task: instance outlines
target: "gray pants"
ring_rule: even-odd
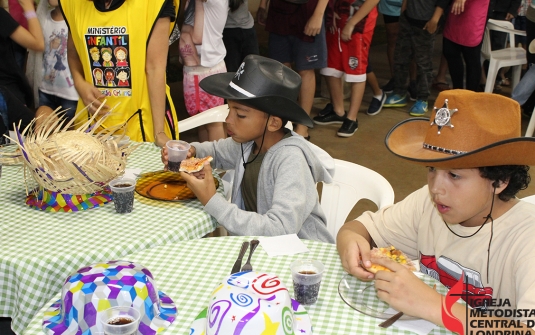
[[[395,83],[394,93],[402,95],[406,93],[409,74],[410,61],[414,58],[417,68],[417,99],[427,101],[430,94],[429,88],[433,78],[433,73],[432,55],[436,31],[433,35],[421,28],[410,25],[404,14],[401,14],[399,20],[399,34],[396,43],[394,58],[394,85]]]

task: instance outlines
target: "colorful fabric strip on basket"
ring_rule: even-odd
[[[65,194],[42,189],[36,189],[27,196],[26,200],[26,204],[32,208],[50,212],[73,212],[85,210],[98,207],[112,200],[111,192],[107,189],[90,194],[75,195],[69,194]]]

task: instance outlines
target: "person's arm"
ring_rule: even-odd
[[[444,11],[442,7],[437,6],[432,17],[426,24],[423,29],[428,31],[431,34],[435,33],[437,29],[438,25],[438,23]]]
[[[327,6],[330,0],[319,0],[312,15],[308,20],[305,26],[304,30],[304,34],[308,36],[315,36],[320,33],[323,22],[324,13]]]
[[[207,1],[205,0],[189,0],[191,1],[195,1],[195,19],[192,33],[192,37],[193,43],[197,45],[201,45],[202,43],[203,32],[204,24],[204,7],[203,3]]]
[[[45,46],[44,43],[44,39],[39,21],[36,14],[34,5],[33,0],[18,0],[23,10],[28,23],[28,31],[23,27],[19,25],[13,32],[9,37],[18,44],[25,48],[30,49],[36,51],[44,51]]]
[[[366,0],[358,10],[347,22],[341,34],[342,41],[347,41],[351,40],[352,33],[355,27],[362,19],[368,15],[379,2],[379,0]]]
[[[148,90],[152,115],[153,127],[155,143],[162,148],[169,139],[164,130],[165,115],[166,87],[165,79],[168,49],[168,37],[170,21],[169,17],[158,18],[151,34],[147,48],[147,55],[145,69],[147,78]]]
[[[373,259],[375,263],[389,268],[392,272],[380,271],[375,275],[375,285],[378,297],[387,303],[393,308],[406,314],[427,320],[433,323],[443,327],[445,326],[442,318],[442,302],[443,296],[431,288],[405,267],[389,259],[383,258],[379,259]],[[506,330],[511,330],[505,327],[509,324],[510,320],[503,318],[492,317],[489,315],[482,315],[478,316],[472,315],[465,305],[456,302],[452,307],[452,312],[455,317],[463,323],[462,328],[470,330],[480,330],[483,328],[478,326],[478,320],[490,320],[507,321],[505,322],[483,322],[485,331]],[[523,334],[532,329],[528,328],[526,324],[521,323],[521,328],[514,328]]]
[[[362,280],[368,280],[373,278],[373,274],[365,270],[365,267],[370,267],[370,248],[376,246],[368,231],[362,223],[356,220],[353,220],[344,224],[339,231],[336,238],[337,242],[337,248],[344,270],[349,273]]]
[[[514,0],[510,1],[510,6],[509,6],[507,14],[505,20],[510,21],[517,16],[519,7],[520,7],[521,1],[522,0]]]
[[[262,0],[259,2],[259,6],[257,10],[256,17],[258,24],[265,26],[267,17],[267,8],[269,4],[269,0]]]
[[[451,8],[451,13],[455,15],[458,15],[465,11],[464,10],[466,0],[454,0],[454,1]]]
[[[67,56],[69,67],[74,83],[75,88],[83,103],[87,108],[89,114],[94,114],[101,105],[101,101],[104,97],[100,90],[92,85],[91,83],[87,82],[85,78],[82,64],[72,38],[71,32],[69,31],[67,43]],[[109,105],[104,105],[98,113],[103,114],[109,110]]]

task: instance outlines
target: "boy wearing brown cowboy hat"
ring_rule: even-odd
[[[374,213],[366,212],[354,221],[347,222],[340,230],[337,237],[337,246],[344,269],[359,279],[366,280],[374,279],[379,298],[397,310],[441,325],[452,326],[442,319],[442,296],[424,283],[404,267],[390,260],[370,258],[370,248],[393,245],[420,263],[420,270],[436,279],[449,288],[462,280],[462,296],[472,308],[493,309],[493,299],[508,300],[509,305],[498,309],[535,311],[535,259],[532,247],[535,234],[535,206],[515,198],[518,191],[526,188],[529,183],[528,165],[535,165],[535,138],[521,136],[520,107],[515,101],[500,95],[459,90],[442,91],[436,101],[432,118],[413,118],[402,122],[392,128],[385,140],[387,148],[397,156],[428,168],[428,184],[410,195],[400,202]],[[453,315],[463,323],[463,329],[479,326],[463,304],[455,303],[452,309]],[[513,316],[520,321],[518,327],[527,327],[535,318],[527,313],[519,313]],[[380,271],[374,275],[366,270],[372,262],[389,268],[392,272]],[[507,327],[493,314],[491,322],[483,325],[485,329]]]
[[[208,164],[196,175],[181,173],[190,188],[204,206],[204,210],[210,214],[233,235],[269,236],[295,233],[301,238],[334,243],[334,239],[326,229],[326,218],[319,204],[316,183],[323,181],[330,182],[334,171],[334,160],[324,151],[284,127],[288,120],[313,127],[312,120],[297,103],[301,82],[300,76],[291,69],[276,61],[258,55],[251,55],[246,57],[236,73],[223,73],[210,76],[200,82],[200,87],[210,94],[228,99],[229,113],[226,119],[228,138],[214,142],[192,143],[189,155],[201,157],[212,156],[214,167],[226,170],[235,168],[235,174],[232,191],[232,204],[217,192],[213,178],[203,178],[212,174],[212,167]],[[165,149],[162,154],[162,161],[167,165],[167,153]]]

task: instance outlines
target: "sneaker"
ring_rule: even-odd
[[[337,133],[338,136],[343,137],[350,137],[357,131],[358,127],[358,120],[354,121],[346,118]]]
[[[340,124],[342,124],[346,118],[346,114],[344,111],[344,116],[338,116],[334,111],[333,109],[326,114],[324,115],[319,115],[313,118],[313,122],[319,125]]]
[[[380,100],[374,97],[373,97],[371,102],[367,111],[367,115],[376,115],[381,112],[383,106],[386,100],[387,96],[384,90],[382,96]]]
[[[417,100],[411,108],[410,107],[409,114],[412,116],[423,116],[428,110],[428,102],[423,100]]]
[[[387,96],[385,103],[384,102],[383,107],[403,107],[407,105],[407,95],[392,94],[392,95]]]
[[[417,86],[416,81],[410,81],[408,89],[409,97],[411,101],[416,101],[417,99],[417,95],[418,91],[417,90]]]
[[[395,79],[391,78],[388,83],[381,87],[384,93],[392,93],[394,89],[394,80]]]
[[[334,111],[334,109],[332,103],[327,103],[325,107],[318,113],[318,116],[324,116]]]

